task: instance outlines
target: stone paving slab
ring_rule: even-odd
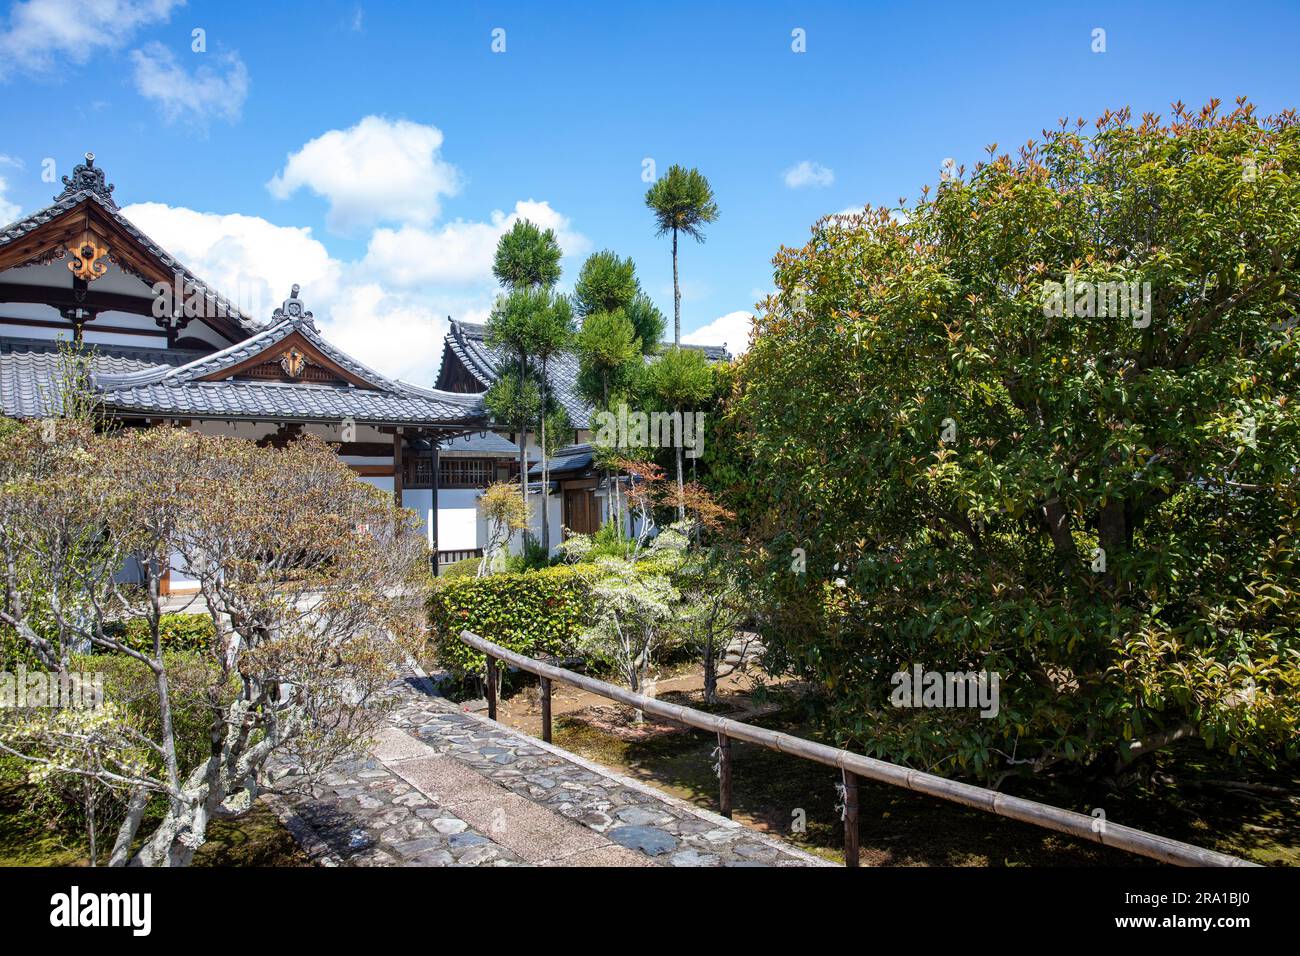
[[[321,865],[366,866],[818,866],[834,865],[765,835],[477,715],[461,712],[451,701],[426,693],[427,682],[415,678],[394,685],[394,708],[366,758],[338,762],[306,792],[277,794],[267,798],[295,837]]]
[[[771,837],[676,798],[480,716],[463,712],[447,699],[426,695],[414,682],[397,689],[397,705],[389,720],[439,753],[520,799],[510,804],[520,814],[530,804],[571,821],[654,864],[677,866],[820,866],[835,865]],[[471,798],[453,802],[455,811],[467,817],[473,813]],[[461,773],[444,763],[438,773]],[[431,780],[429,784],[436,792],[439,784]],[[505,797],[495,797],[504,806]]]
[[[292,815],[285,821],[294,837],[319,861],[347,866],[494,866],[524,865],[522,858],[440,805],[373,756],[338,763],[306,793],[283,793],[275,803]],[[323,844],[332,859],[321,860]]]

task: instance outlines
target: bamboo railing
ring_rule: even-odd
[[[954,780],[679,705],[668,703],[510,651],[465,629],[459,639],[486,656],[488,717],[496,720],[497,661],[502,661],[541,678],[544,741],[551,742],[551,684],[557,680],[654,715],[717,734],[721,812],[731,816],[731,740],[743,741],[840,769],[843,779],[846,866],[858,866],[858,778],[866,778],[1055,831],[1162,862],[1187,866],[1257,866],[1246,860],[1093,817]]]

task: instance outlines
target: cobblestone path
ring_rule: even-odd
[[[340,763],[307,794],[272,798],[272,804],[307,852],[320,864],[368,866],[499,866],[526,865],[610,866],[817,866],[830,864],[759,832],[696,807],[475,714],[461,712],[454,703],[426,692],[427,682],[414,677],[395,686],[396,705],[369,758]]]

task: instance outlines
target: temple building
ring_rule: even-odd
[[[339,455],[361,479],[392,492],[397,502],[419,514],[438,567],[479,553],[487,534],[476,504],[483,488],[494,481],[520,480],[519,436],[494,431],[482,395],[496,379],[499,358],[484,342],[483,327],[452,320],[434,389],[387,378],[334,346],[318,330],[298,285],[266,321],[245,313],[142,232],[121,213],[103,171],[87,153],[50,206],[0,229],[0,414],[21,419],[59,415],[60,340],[84,344],[90,354],[91,384],[105,413],[124,428],[171,424],[207,434],[235,436],[277,446],[307,432],[339,446]],[[540,508],[549,508],[553,549],[565,531],[595,531],[607,512],[587,440],[591,409],[578,397],[576,357],[566,353],[552,363],[551,380],[574,425],[571,445],[556,456],[547,489],[534,480],[534,534],[540,531]],[[541,458],[531,437],[523,453],[532,478]],[[173,576],[169,589],[183,592],[194,584]],[[708,349],[710,359],[726,358],[726,349]]]

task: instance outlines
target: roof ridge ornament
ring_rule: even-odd
[[[114,209],[118,208],[112,196],[115,186],[106,182],[104,169],[94,166],[95,157],[93,152],[86,152],[85,162],[77,164],[74,168],[71,176],[63,176],[62,181],[65,187],[62,193],[55,197],[55,201],[61,201],[83,192],[92,193]]]
[[[290,297],[284,301],[280,307],[274,310],[272,316],[273,322],[277,323],[288,320],[296,326],[305,325],[315,331],[313,313],[305,309],[302,301],[299,297],[300,287],[296,282],[292,287]]]

